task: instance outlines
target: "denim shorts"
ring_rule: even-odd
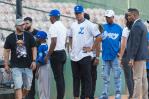
[[[33,69],[27,68],[12,68],[12,75],[15,87],[15,89],[19,89],[24,88],[22,89],[30,90],[32,82],[33,77],[32,70]]]

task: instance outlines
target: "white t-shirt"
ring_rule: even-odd
[[[54,51],[61,50],[65,49],[66,35],[66,32],[67,30],[64,25],[63,25],[61,21],[56,21],[55,23],[51,25],[50,30],[49,28],[48,38],[51,38],[56,37],[57,39],[56,47],[55,47]]]
[[[68,31],[68,36],[71,37],[72,37],[72,49],[70,53],[70,56],[71,60],[76,61],[78,61],[87,56],[93,56],[93,52],[89,52],[85,53],[83,50],[83,47],[92,47],[94,42],[94,37],[98,36],[100,33],[96,25],[91,22],[85,19],[85,21],[79,24],[77,23],[79,22],[74,22],[70,28],[69,33]]]
[[[122,32],[122,37],[124,37],[128,38],[130,30],[126,27],[125,27]]]

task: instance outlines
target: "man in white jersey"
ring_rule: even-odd
[[[89,21],[84,18],[84,8],[80,5],[78,5],[74,7],[74,10],[76,18],[77,21],[73,23],[71,27],[70,28],[69,35],[68,33],[70,43],[72,48],[70,53],[71,61],[72,70],[73,78],[73,91],[74,99],[79,99],[80,93],[80,79],[83,80],[84,80],[84,82],[82,86],[84,86],[86,87],[81,90],[85,93],[85,99],[89,99],[89,98],[91,94],[92,85],[91,72],[91,56],[93,55],[93,51],[97,50],[98,49],[97,45],[98,47],[100,40],[99,36],[100,34],[98,29],[93,23]],[[94,37],[96,38],[94,42]],[[87,50],[89,48],[92,50]],[[100,56],[95,56],[98,57]]]
[[[60,11],[56,9],[52,10],[51,10],[49,14],[50,18],[50,20],[52,24],[49,30],[48,38],[51,38],[51,43],[49,47],[48,55],[46,57],[46,61],[49,57],[50,59],[51,65],[53,72],[56,83],[57,93],[57,99],[64,99],[65,89],[65,83],[64,78],[63,69],[66,59],[65,45],[66,37],[66,29],[65,27],[60,20]]]

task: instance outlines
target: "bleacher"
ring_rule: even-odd
[[[57,3],[49,2],[49,0],[23,0],[22,2],[23,6],[37,9],[49,12],[52,8],[60,9],[61,13],[64,15],[74,17],[73,9],[75,5],[74,3]],[[30,16],[33,18],[34,22],[35,28],[44,29],[42,30],[48,31],[49,26],[50,28],[50,23],[48,13],[44,13],[39,11],[31,10],[32,9],[23,8],[23,17]],[[0,11],[1,15],[0,20],[1,20],[0,25],[1,27],[6,28],[14,29],[15,15],[15,10],[16,8],[17,7],[6,4],[0,3]],[[92,8],[88,8],[84,10],[91,15],[91,20],[94,22],[100,23],[104,23],[105,21],[104,14],[105,10],[100,8],[96,9],[98,8],[90,9]],[[63,17],[61,18],[64,23],[66,27],[69,27],[70,25],[73,21],[74,20],[69,18]],[[123,21],[123,16],[119,15],[121,16],[114,16],[116,17],[115,20],[117,22],[123,26],[124,20]],[[15,0],[5,0],[7,1],[15,4]]]

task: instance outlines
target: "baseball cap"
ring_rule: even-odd
[[[25,24],[24,23],[23,19],[16,19],[15,24],[16,26],[21,25]]]
[[[38,31],[36,35],[36,38],[41,39],[47,39],[47,33],[43,31]]]
[[[106,17],[110,17],[115,16],[115,14],[113,10],[106,10],[105,15]]]
[[[56,9],[54,9],[49,12],[49,16],[60,16],[60,11]]]
[[[80,13],[84,12],[84,10],[83,6],[79,5],[76,5],[74,8],[74,12],[76,13]]]

